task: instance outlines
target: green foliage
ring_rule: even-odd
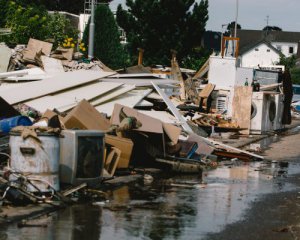
[[[181,63],[181,67],[195,70],[199,70],[202,65],[206,62],[209,57],[210,53],[209,51],[199,47],[192,50],[192,52],[185,57],[183,59]]]
[[[119,4],[117,11],[117,21],[120,27],[124,29],[127,35],[129,52],[132,59],[136,59],[138,53],[137,48],[143,48],[145,51],[144,63],[147,65],[154,64],[169,64],[171,56],[170,52],[171,48],[177,51],[177,58],[180,64],[182,59],[192,53],[193,49],[201,45],[201,39],[205,29],[206,23],[208,19],[208,0],[194,1],[196,0],[151,0],[147,1],[143,0],[126,0],[128,11],[124,10]]]
[[[263,29],[263,31],[281,31],[283,30],[279,27],[275,26],[265,26]]]
[[[291,70],[291,76],[293,84],[300,84],[300,69],[298,66],[296,69],[296,67],[292,69]]]
[[[44,39],[53,39],[54,43],[54,47],[61,44],[64,40],[66,37],[70,37],[76,39],[78,38],[78,30],[72,27],[69,20],[65,18],[66,17],[57,13],[55,13],[48,16],[48,20],[46,25],[47,33],[44,37]]]
[[[94,48],[94,56],[99,59],[106,64],[111,68],[116,69],[124,67],[126,63],[126,56],[125,51],[122,46],[120,42],[120,36],[119,32],[118,27],[114,18],[113,14],[107,5],[101,4],[95,9],[95,25]],[[83,42],[88,46],[89,28],[89,23],[84,32]]]
[[[284,65],[286,69],[289,69],[290,71],[293,84],[300,84],[300,68],[297,66],[296,65],[297,58],[296,55],[292,55],[291,57],[286,57],[283,55],[282,55],[278,64],[280,65]]]
[[[76,29],[72,28],[69,21],[65,17],[58,14],[49,15],[45,8],[41,7],[37,7],[33,5],[26,5],[19,4],[14,1],[8,1],[7,4],[6,15],[4,16],[5,22],[4,27],[11,28],[13,33],[10,35],[1,37],[1,41],[5,41],[8,45],[21,44],[27,44],[30,37],[41,40],[52,39],[55,47],[63,40],[66,35],[74,37],[78,33]]]
[[[285,68],[289,69],[293,69],[295,67],[296,63],[296,55],[293,55],[289,57],[285,57],[283,54],[280,56],[280,60],[278,64],[279,65],[284,65],[285,67]]]
[[[235,25],[235,21],[230,22],[227,26],[227,30],[224,34],[224,36],[230,36],[231,33],[234,33]],[[241,29],[242,28],[240,24],[238,22],[237,24],[237,29]]]

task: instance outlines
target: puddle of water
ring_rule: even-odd
[[[72,206],[56,213],[48,219],[48,228],[18,228],[14,225],[9,226],[4,229],[0,230],[1,239],[62,239],[66,240],[93,239],[200,239],[210,232],[216,232],[222,230],[225,225],[239,220],[251,202],[263,194],[281,191],[287,191],[295,187],[285,181],[289,176],[300,172],[300,164],[291,162],[287,168],[280,168],[278,163],[253,162],[248,164],[235,162],[227,166],[222,166],[212,171],[205,172],[203,180],[206,184],[202,183],[198,176],[179,176],[166,179],[159,179],[150,185],[145,185],[141,182],[132,186],[125,186],[117,190],[109,192],[109,202],[94,206],[90,204]]]

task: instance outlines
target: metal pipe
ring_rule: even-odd
[[[92,0],[91,3],[91,17],[89,29],[89,39],[88,54],[88,58],[91,59],[94,57],[94,41],[95,25],[94,20],[95,4],[95,0]]]
[[[239,0],[236,0],[236,12],[235,25],[235,29],[234,36],[236,39],[237,35],[237,24],[238,14]]]

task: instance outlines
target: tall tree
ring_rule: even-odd
[[[117,25],[113,14],[109,8],[107,4],[99,4],[95,11],[95,25],[94,48],[94,56],[98,58],[111,68],[115,69],[120,68],[125,66],[126,56],[123,47],[120,42],[120,37],[119,30]],[[88,44],[89,30],[89,23],[85,29],[83,40],[86,45]]]
[[[162,64],[169,64],[170,58],[170,50],[173,49],[178,52],[178,60],[189,54],[195,48],[201,45],[202,36],[205,30],[206,23],[208,19],[208,0],[194,1],[196,0],[125,0],[128,10],[124,10],[121,5],[118,6],[117,13],[117,21],[120,27],[124,29],[127,35],[129,52],[135,58],[137,54],[137,48],[142,47],[145,51],[145,59],[147,64],[159,63]]]
[[[233,32],[234,34],[235,25],[235,21],[230,22],[227,26],[227,30],[224,34],[224,36],[230,36],[231,34],[234,35]],[[242,28],[240,24],[238,22],[237,24],[237,29],[241,29]]]
[[[283,30],[279,27],[275,26],[265,26],[263,29],[263,31],[281,31]]]

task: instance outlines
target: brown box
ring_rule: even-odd
[[[109,129],[110,125],[109,121],[94,108],[88,101],[84,100],[83,100],[64,118],[63,122],[66,129],[76,129],[99,130],[106,131]]]
[[[132,141],[132,140],[126,138],[122,138],[115,136],[110,135],[106,135],[105,138],[106,145],[107,144],[111,145],[121,150],[121,154],[117,168],[128,168],[132,152],[133,146],[134,145]]]

